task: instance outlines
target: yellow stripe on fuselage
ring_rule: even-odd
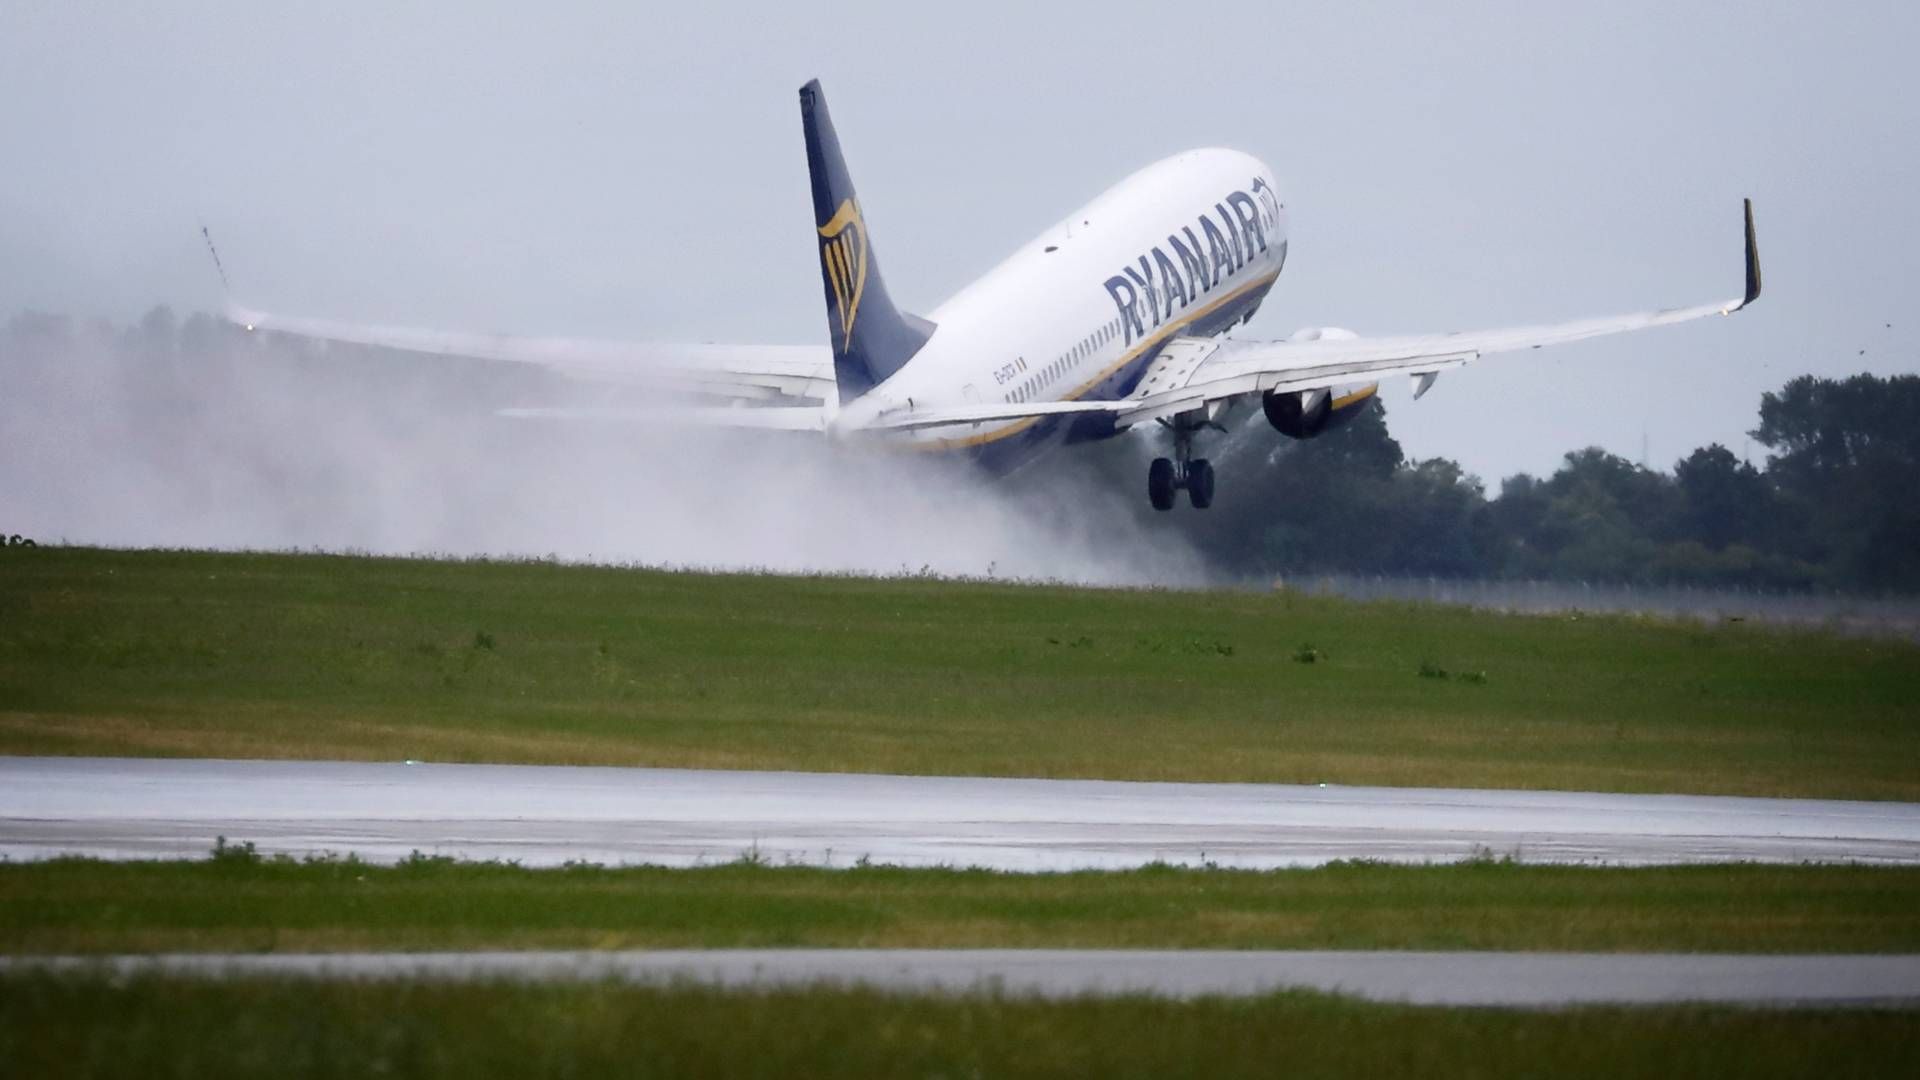
[[[1176,323],[1162,327],[1098,374],[1067,394],[1055,400],[1063,402],[1076,400],[1132,362],[1143,353],[1160,345],[1186,327],[1255,289],[1273,283],[1279,275],[1279,269],[1238,287]],[[1013,421],[1006,427],[963,438],[904,442],[904,448],[928,451],[962,449],[997,441],[1020,433],[1052,415],[1068,414],[1044,414]]]

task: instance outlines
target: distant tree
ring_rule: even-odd
[[[139,349],[150,356],[168,356],[173,354],[177,345],[178,323],[171,308],[165,305],[158,305],[147,312],[141,320],[136,335]]]
[[[1838,582],[1871,589],[1920,590],[1920,511],[1912,496],[1920,487],[1920,376],[1878,377],[1861,373],[1840,381],[1804,375],[1789,382],[1780,392],[1763,394],[1755,439],[1770,450],[1767,474],[1799,521],[1798,535],[1783,543],[1801,557],[1828,565]]]
[[[1545,482],[1525,473],[1511,476],[1502,482],[1499,496],[1483,505],[1476,514],[1472,530],[1482,572],[1495,576],[1522,578],[1544,577],[1550,574],[1554,552],[1543,547],[1540,532],[1551,504],[1551,495]]]
[[[1682,500],[1680,530],[1684,537],[1716,551],[1742,540],[1750,544],[1763,541],[1779,513],[1773,486],[1759,471],[1734,456],[1726,447],[1716,443],[1697,449],[1675,465],[1675,477]]]
[[[1801,487],[1850,469],[1880,465],[1920,466],[1920,376],[1906,375],[1883,378],[1862,373],[1839,381],[1803,375],[1790,381],[1780,392],[1763,393],[1760,409],[1760,425],[1750,434],[1773,452],[1767,469],[1785,486]]]
[[[1374,569],[1386,562],[1395,545],[1390,488],[1404,453],[1387,430],[1385,405],[1375,400],[1344,426],[1308,440],[1292,440],[1271,431],[1259,431],[1256,436],[1275,440],[1260,477],[1259,520],[1254,523],[1252,559],[1263,572],[1314,570],[1352,571]]]
[[[1556,502],[1567,501],[1587,509],[1581,511],[1625,518],[1634,530],[1653,539],[1669,538],[1677,532],[1682,504],[1672,479],[1596,447],[1566,453],[1563,466],[1548,483]]]
[[[1474,535],[1476,516],[1485,503],[1484,487],[1478,478],[1464,471],[1458,463],[1442,457],[1409,462],[1397,471],[1388,490],[1392,498],[1388,509],[1395,519],[1389,531],[1395,542],[1388,556],[1375,570],[1452,577],[1472,576],[1484,571]]]
[[[203,312],[195,312],[180,326],[177,337],[179,350],[189,359],[202,360],[219,354],[222,350],[222,344],[232,337],[232,330],[222,322]]]
[[[74,333],[73,321],[67,316],[35,311],[23,311],[11,317],[7,326],[7,336],[14,344],[64,344],[72,340]]]

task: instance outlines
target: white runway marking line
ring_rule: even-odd
[[[414,851],[472,859],[511,859],[534,867],[576,861],[686,866],[730,861],[751,852],[770,862],[846,866],[863,857],[875,863],[1039,871],[1137,867],[1151,862],[1257,868],[1314,865],[1340,859],[1441,863],[1492,854],[1534,863],[1666,864],[1734,861],[1920,864],[1920,804],[1670,795],[1011,779],[611,768],[278,761],[0,757],[0,855],[17,860],[76,854],[125,859],[201,857],[217,837],[253,842],[264,853],[351,853],[371,861],[397,861]]]
[[[88,958],[0,958],[0,973],[46,968],[128,975],[151,972],[198,977],[294,976],[298,977],[563,980],[612,979],[655,986],[684,982],[740,988],[852,985],[906,993],[992,992],[1021,997],[1146,994],[1160,997],[1251,996],[1292,989],[1307,989],[1415,1005],[1545,1008],[1584,1005],[1657,1005],[1709,1003],[1787,1007],[1920,1006],[1920,956],[1611,954],[1438,952],[1050,950],[861,950],[797,949],[628,952],[533,952],[159,955]]]

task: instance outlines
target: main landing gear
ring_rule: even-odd
[[[1156,458],[1151,462],[1148,473],[1148,493],[1151,504],[1157,511],[1169,511],[1175,505],[1177,490],[1186,489],[1191,505],[1196,509],[1207,509],[1211,504],[1214,493],[1214,472],[1209,460],[1191,457],[1193,435],[1200,425],[1171,424],[1174,435],[1174,459]]]

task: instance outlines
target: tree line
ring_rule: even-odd
[[[1752,439],[1768,453],[1757,467],[1716,443],[1697,448],[1666,471],[1653,470],[1594,447],[1569,452],[1552,476],[1511,475],[1490,498],[1481,482],[1448,458],[1408,459],[1390,433],[1383,403],[1345,428],[1305,442],[1285,440],[1262,460],[1234,462],[1232,497],[1178,523],[1218,568],[1241,576],[1322,572],[1920,593],[1920,377],[1858,375],[1839,380],[1803,375],[1763,395]]]

